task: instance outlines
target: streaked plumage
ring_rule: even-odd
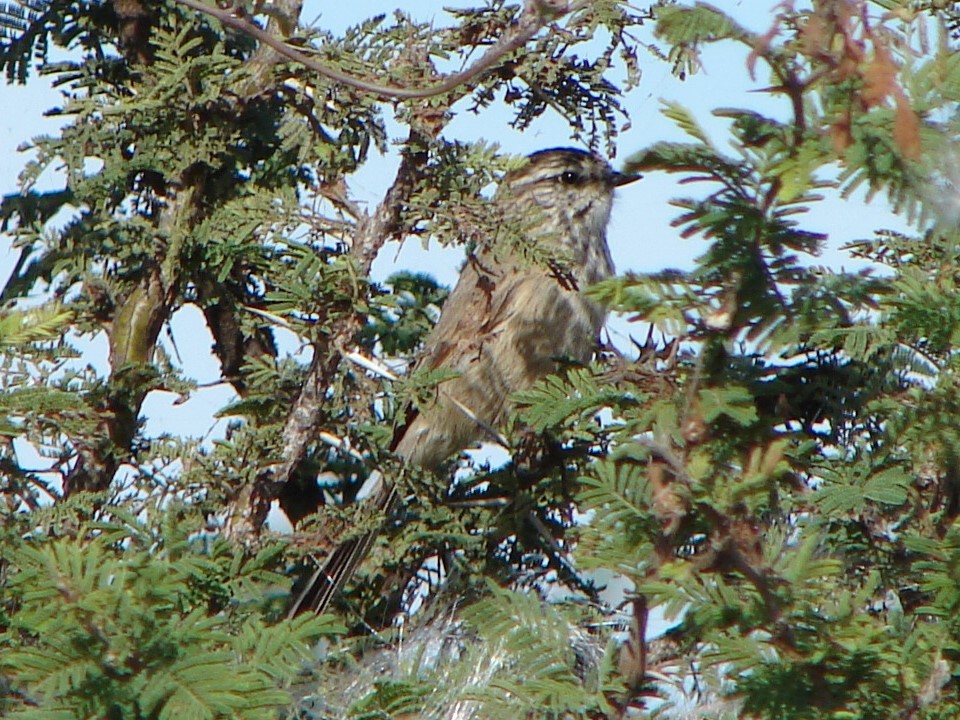
[[[426,340],[421,365],[430,368],[448,368],[462,374],[439,385],[436,405],[422,409],[397,444],[396,453],[416,465],[432,468],[481,437],[483,429],[448,398],[455,398],[491,427],[500,425],[509,409],[508,397],[558,368],[557,359],[566,358],[581,362],[589,360],[606,311],[582,295],[578,290],[614,273],[605,237],[614,186],[620,178],[602,159],[578,150],[554,149],[532,154],[527,165],[505,177],[497,196],[508,222],[521,223],[540,220],[540,227],[530,229],[538,240],[566,251],[573,277],[563,282],[551,269],[527,264],[504,248],[491,247],[467,258],[456,287],[445,303],[439,322]]]
[[[632,179],[614,172],[603,158],[575,149],[560,148],[535,152],[524,166],[506,175],[495,197],[507,225],[524,228],[525,235],[567,262],[563,271],[527,262],[505,242],[495,242],[468,256],[457,284],[444,305],[440,319],[427,338],[419,367],[452,369],[460,375],[440,383],[434,403],[421,408],[401,436],[394,451],[407,462],[431,469],[484,436],[484,426],[498,427],[510,410],[510,395],[558,369],[560,360],[589,361],[605,316],[605,309],[582,295],[580,289],[611,275],[614,269],[605,237],[615,187]],[[339,547],[293,606],[291,614],[310,608],[321,612],[359,565],[374,539],[370,534]],[[385,487],[378,501],[387,506],[393,493]]]

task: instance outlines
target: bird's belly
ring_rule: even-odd
[[[605,313],[604,309],[575,291],[563,289],[553,278],[542,276],[520,284],[514,291],[510,312],[493,332],[472,348],[465,362],[458,363],[459,375],[438,385],[436,402],[430,407],[421,409],[421,413],[404,437],[397,451],[413,463],[431,467],[473,442],[484,437],[483,424],[495,429],[502,424],[511,408],[510,394],[528,388],[541,378],[558,370],[564,361],[585,363],[590,360]]]
[[[574,291],[564,289],[551,279],[546,282],[531,283],[522,290],[514,311],[506,320],[495,342],[503,376],[503,384],[513,392],[526,388],[544,376],[557,371],[563,362],[585,363],[591,358],[605,313],[603,308]]]

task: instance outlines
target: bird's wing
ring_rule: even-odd
[[[445,301],[440,318],[425,340],[423,348],[413,370],[446,368],[455,371],[464,371],[489,335],[493,309],[496,297],[500,295],[497,284],[500,280],[498,266],[483,255],[468,254],[459,276],[458,282]],[[390,447],[392,451],[405,455],[404,447],[412,441],[406,434],[417,423],[420,413],[416,405],[410,404],[406,409],[401,421],[396,427]]]
[[[469,255],[456,286],[447,299],[438,322],[426,339],[423,353],[417,364],[418,368],[435,369],[443,367],[464,372],[476,359],[484,343],[497,334],[507,316],[513,286],[518,274],[482,255]],[[370,531],[339,546],[320,569],[315,572],[290,608],[290,617],[305,611],[325,612],[332,600],[353,576],[369,551],[376,537],[376,532]],[[403,423],[395,433],[392,449],[401,455],[430,464],[441,461],[440,453],[418,453],[409,449],[417,443],[409,435],[418,425],[419,410],[411,406]],[[397,498],[395,488],[385,484],[373,505],[386,516],[393,511]],[[481,419],[478,423],[478,433],[483,424]]]
[[[457,284],[444,304],[440,319],[425,341],[423,353],[416,367],[431,369],[446,367],[455,370],[460,369],[470,353],[459,353],[464,341],[479,346],[496,328],[496,310],[502,306],[504,270],[485,255],[468,255]]]

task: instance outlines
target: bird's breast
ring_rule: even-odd
[[[556,371],[564,360],[584,363],[589,361],[605,316],[605,309],[576,290],[563,287],[555,278],[543,275],[529,277],[515,285],[509,305],[511,310],[504,319],[495,342],[497,356],[501,358],[506,384],[513,391],[525,388],[545,375]]]

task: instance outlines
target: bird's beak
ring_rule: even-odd
[[[622,186],[633,182],[642,178],[642,174],[632,173],[633,174],[622,173],[614,171],[611,177],[612,185],[616,187]]]

